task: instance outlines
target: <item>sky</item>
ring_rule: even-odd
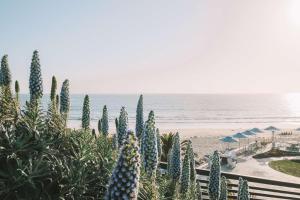
[[[300,92],[300,0],[190,0],[186,1],[178,0],[131,0],[127,1],[103,0],[28,0],[24,1],[14,0],[0,0],[0,57],[7,53],[12,74],[14,80],[19,80],[22,93],[28,93],[29,72],[32,53],[35,49],[39,50],[41,62],[45,93],[50,92],[51,78],[55,74],[60,85],[67,77],[70,81],[70,93],[212,93],[279,93]]]

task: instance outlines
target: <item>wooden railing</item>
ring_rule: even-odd
[[[300,183],[293,183],[275,180],[261,178],[250,176],[238,175],[240,174],[226,173],[222,172],[222,176],[225,176],[229,180],[228,189],[228,199],[237,199],[238,181],[240,177],[248,181],[250,194],[252,200],[280,200],[278,199],[287,200],[300,200]],[[197,181],[199,181],[201,185],[202,191],[202,195],[204,200],[209,200],[208,195],[207,189],[209,173],[209,170],[197,169]],[[167,169],[167,163],[160,163],[160,167],[163,171]]]

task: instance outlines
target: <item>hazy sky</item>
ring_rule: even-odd
[[[49,92],[51,76],[56,75],[60,83],[66,78],[70,79],[72,93],[250,93],[273,92],[300,92],[300,1],[296,0],[150,0],[107,1],[95,0],[0,0],[0,55],[8,54],[13,77],[21,82],[21,89],[23,93],[28,91],[28,81],[30,62],[33,50],[38,48],[40,55],[45,91]]]

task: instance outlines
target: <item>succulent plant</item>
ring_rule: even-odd
[[[10,90],[11,82],[12,82],[11,77],[11,73],[9,68],[8,59],[8,55],[4,55],[2,58],[1,63],[1,85],[4,86],[8,87]]]
[[[115,122],[116,134],[118,131],[118,126],[119,122],[118,124],[118,118],[115,118]]]
[[[167,173],[171,176],[172,176],[171,172],[172,166],[172,161],[171,163],[172,159],[172,148],[171,148],[168,153],[167,158]]]
[[[124,142],[121,148],[119,157],[116,165],[112,173],[107,190],[105,197],[105,200],[115,200],[120,199],[133,200],[137,200],[138,194],[139,185],[140,169],[140,159],[138,143],[134,133],[130,131],[126,134],[127,138]]]
[[[102,135],[103,133],[106,137],[108,135],[109,131],[109,127],[108,114],[107,107],[106,104],[103,108],[103,111],[101,121],[101,129]]]
[[[120,116],[119,116],[117,132],[118,140],[118,145],[119,149],[121,147],[123,142],[126,138],[127,137],[128,125],[128,115],[125,109],[125,107],[122,107],[120,112]]]
[[[239,176],[238,189],[237,193],[237,197],[239,200],[239,196],[241,192],[240,193],[243,183],[244,180],[240,177]]]
[[[56,104],[56,108],[59,109],[60,101],[59,95],[57,94],[56,93],[56,98],[55,102]]]
[[[208,190],[209,196],[211,200],[218,200],[220,195],[220,182],[221,176],[220,178],[221,173],[220,168],[220,157],[218,151],[215,151],[211,159],[211,163],[209,181]]]
[[[52,77],[51,89],[50,98],[53,103],[55,101],[57,86],[57,81],[55,76]]]
[[[98,121],[98,126],[97,126],[99,134],[102,134],[102,123],[100,118]]]
[[[146,172],[150,177],[155,176],[156,168],[157,170],[158,159],[157,142],[155,124],[154,112],[150,111],[147,122],[145,123],[145,127],[141,143],[142,153],[143,165],[144,169]]]
[[[182,194],[186,194],[189,190],[190,184],[190,164],[189,153],[189,149],[187,149],[183,160],[183,164],[182,168],[181,179],[180,183],[181,183],[180,191]]]
[[[140,95],[137,106],[136,115],[136,134],[138,138],[141,138],[143,131],[144,126],[144,122],[143,105],[143,95]]]
[[[117,134],[113,134],[112,139],[112,148],[114,149],[118,149],[118,145]]]
[[[181,172],[181,155],[180,148],[181,150],[180,144],[180,140],[179,133],[177,132],[174,137],[171,153],[170,168],[170,173],[174,181],[175,179],[175,181],[179,180]]]
[[[249,191],[248,182],[247,180],[243,180],[238,183],[242,185],[239,185],[238,198],[238,200],[250,200],[250,195]]]
[[[190,174],[191,172],[190,176],[191,182],[192,183],[194,184],[196,181],[196,176],[195,161],[195,157],[192,145],[192,143],[193,142],[189,141],[187,147],[187,153],[189,154],[190,160]]]
[[[82,128],[86,130],[89,129],[90,125],[90,110],[89,97],[87,94],[84,99],[83,105],[82,118]]]
[[[20,90],[19,83],[16,79],[15,84],[15,88],[16,98],[18,102],[19,100],[19,94]]]
[[[70,102],[69,85],[69,80],[67,79],[63,82],[60,94],[60,112],[61,114],[65,115],[65,118],[67,118],[70,108]],[[56,101],[59,101],[59,100],[56,99]]]
[[[36,49],[33,53],[33,54],[30,71],[29,87],[30,91],[30,99],[32,100],[36,100],[42,97],[43,93],[43,86],[42,79],[41,68],[40,64],[39,55],[37,50]]]
[[[226,177],[223,176],[221,180],[221,187],[219,200],[227,200],[228,198],[227,183]]]

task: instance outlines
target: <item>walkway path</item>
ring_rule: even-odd
[[[223,171],[240,174],[243,175],[253,176],[270,179],[288,182],[299,183],[300,183],[300,177],[297,177],[286,174],[275,170],[268,166],[269,162],[274,160],[291,159],[300,159],[300,156],[293,157],[277,158],[256,159],[252,158],[252,156],[247,156],[249,157],[240,158],[239,157],[238,162],[235,168],[231,170],[227,169],[222,169],[222,172]],[[265,149],[269,151],[270,148]]]

